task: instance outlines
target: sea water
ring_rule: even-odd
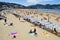
[[[56,13],[60,14],[60,9],[34,9],[37,11],[41,12],[45,12]]]

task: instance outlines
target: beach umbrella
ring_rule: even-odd
[[[55,25],[52,27],[58,29],[60,27],[57,25]]]
[[[42,23],[40,24],[46,25],[47,22],[43,21],[39,21]]]
[[[40,22],[43,26],[45,23],[45,22],[40,20],[37,20],[37,22]]]
[[[60,27],[59,26],[54,24],[49,24],[52,26],[49,26],[53,28],[51,29],[55,28],[60,30]]]
[[[60,26],[56,25],[53,27],[60,30]]]
[[[54,25],[56,24],[49,24],[48,26],[53,29],[54,27],[55,29]]]
[[[53,28],[57,28],[59,26],[55,25],[54,24]]]
[[[50,22],[45,22],[45,26],[46,24],[47,26],[51,24]]]
[[[56,28],[54,26],[56,25],[54,24],[49,24],[49,26],[54,28]]]
[[[60,30],[60,26],[58,26],[57,29]]]
[[[39,19],[35,18],[34,17],[34,21],[38,21],[36,22],[41,21]]]
[[[45,25],[45,22],[43,21],[39,22],[43,25]]]
[[[26,15],[24,15],[23,18],[32,18],[30,16]]]
[[[36,18],[32,18],[31,21],[34,22],[38,22],[38,19]]]
[[[31,22],[35,22],[36,20],[33,19],[35,18],[31,18],[30,20]]]
[[[24,15],[23,18],[26,19],[29,17]]]
[[[49,22],[45,22],[45,25],[48,27],[52,26],[51,25],[51,23]]]
[[[29,15],[28,19],[32,19]]]

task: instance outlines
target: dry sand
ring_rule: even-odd
[[[60,37],[57,36],[47,31],[37,27],[30,23],[22,19],[24,18],[22,18],[19,20],[18,18],[11,14],[6,14],[6,16],[9,24],[10,23],[12,22],[13,24],[13,26],[5,26],[4,24],[4,20],[0,20],[0,40],[60,40]],[[48,14],[46,13],[45,13],[41,16],[42,15],[38,15],[41,13],[35,11],[34,9],[34,11],[30,9],[17,9],[15,10],[16,9],[12,10],[10,10],[14,12],[14,11],[19,14],[25,13],[26,14],[25,12],[30,13],[31,11],[32,15],[31,13],[30,16],[34,16],[34,17],[39,19],[43,19],[43,17],[47,17],[48,18],[46,15]],[[33,36],[29,34],[30,29],[34,29],[35,27],[37,30],[37,34],[38,32],[37,36],[33,35]],[[13,31],[17,31],[18,33],[17,37],[13,39],[12,38],[10,35],[10,33]],[[60,22],[55,21],[57,20],[51,19],[50,20],[50,21],[56,24],[60,25]],[[59,17],[60,17],[60,13],[59,16],[58,15],[57,13],[57,15],[55,14],[54,16],[56,15],[56,17]],[[35,12],[38,13],[38,14],[34,15]],[[49,17],[52,15],[54,14],[49,14]],[[56,18],[54,17],[52,17],[54,18]],[[47,21],[46,19],[45,21]],[[36,16],[37,15],[39,16]]]

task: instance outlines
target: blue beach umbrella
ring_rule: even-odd
[[[26,19],[31,18],[29,16],[25,15],[24,14],[23,18]]]
[[[49,22],[45,22],[45,25],[48,26],[52,23]]]
[[[45,22],[40,20],[37,21],[39,22],[43,25],[45,25]]]
[[[40,22],[42,23],[40,24],[45,25],[45,22],[43,21]]]
[[[44,23],[47,27],[51,27],[52,26],[50,22],[46,22]]]
[[[58,26],[59,25],[54,25],[53,28],[57,28]]]
[[[33,18],[34,23],[35,22],[39,22],[39,21],[37,18]]]
[[[49,24],[50,27],[54,28],[56,28],[54,26],[56,25],[54,24]]]
[[[57,29],[60,30],[60,26],[58,26]]]
[[[60,30],[60,26],[58,25],[53,26],[55,27],[55,28]]]
[[[30,22],[35,22],[37,20],[34,18],[29,19],[32,21]]]

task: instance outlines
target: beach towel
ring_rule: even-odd
[[[35,34],[33,33],[28,33],[32,36]]]

